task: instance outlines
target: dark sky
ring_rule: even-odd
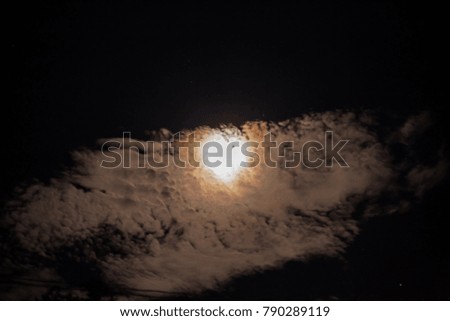
[[[7,146],[14,157],[24,154],[40,164],[36,167],[41,169],[49,163],[47,159],[41,163],[42,155],[52,154],[57,164],[70,148],[93,142],[98,137],[118,135],[125,129],[140,136],[144,130],[165,127],[174,130],[200,125],[232,122],[238,124],[248,120],[262,119],[275,120],[299,115],[310,110],[345,108],[379,108],[390,110],[441,109],[445,84],[438,82],[444,60],[444,15],[438,7],[424,7],[405,1],[359,1],[342,3],[334,1],[296,1],[266,5],[256,2],[248,4],[202,2],[197,4],[139,1],[128,3],[109,1],[41,1],[33,4],[18,3],[6,11],[9,16],[7,45],[11,58],[8,62],[8,81],[11,86],[12,99],[6,108],[8,117],[2,117],[13,138]],[[53,144],[41,144],[51,137]],[[25,167],[33,166],[26,160]]]
[[[444,66],[447,59],[444,9],[440,7],[419,5],[408,1],[305,1],[273,2],[272,6],[256,2],[249,4],[205,1],[197,4],[148,1],[38,1],[33,4],[16,3],[4,10],[7,17],[7,71],[8,93],[12,96],[3,107],[3,161],[10,165],[3,175],[2,195],[6,195],[16,183],[35,177],[47,179],[69,160],[69,151],[80,146],[93,144],[98,137],[119,136],[125,129],[140,138],[146,129],[168,128],[175,131],[188,127],[232,122],[237,125],[247,120],[279,120],[300,115],[306,112],[340,108],[359,109],[364,108],[402,114],[425,110],[441,115],[448,100],[444,95],[446,86]]]

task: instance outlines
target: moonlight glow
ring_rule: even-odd
[[[241,148],[243,141],[235,137],[224,137],[223,135],[215,134],[205,139],[202,143],[202,149],[203,166],[212,172],[214,176],[224,182],[228,183],[236,179],[243,168],[240,163],[247,161],[247,157],[241,152]]]

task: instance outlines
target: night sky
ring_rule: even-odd
[[[442,7],[405,1],[307,1],[234,3],[230,2],[218,3],[212,1],[175,3],[150,1],[41,1],[9,5],[4,11],[7,16],[5,47],[9,57],[5,59],[8,100],[2,106],[3,162],[1,193],[3,203],[12,198],[17,185],[27,186],[34,179],[46,181],[71,164],[70,151],[81,147],[92,148],[98,138],[120,137],[123,131],[131,131],[134,137],[146,139],[146,131],[167,128],[173,132],[202,125],[214,126],[231,123],[239,125],[248,120],[279,121],[308,113],[335,110],[369,111],[377,114],[387,129],[394,127],[409,116],[427,112],[438,121],[419,143],[425,163],[432,161],[428,150],[433,150],[448,135],[445,113],[448,103],[445,65],[448,59],[445,11]],[[364,229],[340,257],[313,257],[306,261],[290,261],[281,267],[245,274],[233,279],[222,287],[191,296],[196,299],[260,299],[423,300],[450,300],[449,259],[448,177],[444,179],[426,194],[423,200],[406,213],[377,217],[362,224]],[[94,299],[103,286],[88,278],[76,281],[89,287]],[[399,147],[396,157],[408,157],[408,153]]]

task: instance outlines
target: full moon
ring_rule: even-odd
[[[241,147],[244,142],[243,140],[237,137],[220,135],[221,134],[214,134],[203,140],[201,148],[203,162],[202,165],[207,169],[212,172],[217,179],[225,183],[229,183],[236,180],[243,169],[242,162],[246,162],[248,157],[243,154],[241,150]]]

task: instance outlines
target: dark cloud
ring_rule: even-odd
[[[306,259],[315,255],[335,256],[341,254],[359,232],[360,221],[376,215],[389,214],[403,211],[443,176],[446,170],[446,163],[441,157],[434,165],[397,162],[391,152],[393,144],[407,144],[431,122],[428,115],[419,115],[409,119],[397,130],[393,130],[386,140],[379,137],[374,116],[344,112],[326,112],[306,115],[280,123],[250,122],[238,128],[231,126],[215,129],[204,127],[193,130],[201,136],[211,133],[239,135],[243,138],[258,141],[268,130],[280,141],[294,141],[297,147],[310,140],[323,140],[325,130],[332,130],[338,138],[350,141],[341,152],[350,167],[290,168],[268,168],[263,166],[241,170],[239,178],[231,185],[216,179],[206,168],[137,168],[137,161],[142,154],[131,150],[132,168],[105,169],[99,165],[105,157],[99,150],[80,150],[73,153],[75,166],[48,184],[39,183],[29,186],[10,202],[2,226],[9,236],[3,243],[3,270],[20,274],[8,290],[11,298],[51,298],[58,295],[73,298],[88,298],[85,285],[95,281],[112,291],[116,299],[144,295],[157,296],[178,293],[193,293],[215,288],[234,277],[246,273],[278,266],[292,259]],[[159,139],[170,136],[166,129],[152,133]],[[23,282],[31,278],[35,281],[28,281],[28,291],[24,291]]]

